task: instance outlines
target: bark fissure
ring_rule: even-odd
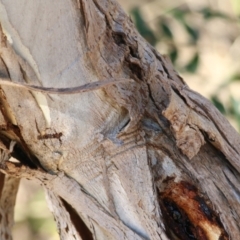
[[[84,222],[72,207],[63,199],[61,199],[63,203],[63,204],[67,210],[67,211],[69,214],[72,222],[82,239],[83,240],[92,240],[94,239],[91,232],[88,228]],[[67,230],[66,232],[68,232]]]

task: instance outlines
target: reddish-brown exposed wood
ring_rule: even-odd
[[[165,215],[168,228],[179,238],[183,240],[197,239],[202,240],[220,239],[225,240],[230,239],[226,233],[216,212],[207,204],[202,195],[201,196],[196,187],[190,183],[182,181],[176,184],[173,180],[168,182],[167,186],[164,191],[165,192],[160,193],[160,200],[162,208],[163,214]]]

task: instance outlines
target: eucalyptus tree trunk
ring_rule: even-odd
[[[46,192],[48,204],[56,220],[60,236],[62,240],[79,239],[111,239],[115,240],[128,239],[180,239],[184,240],[199,239],[217,240],[240,239],[240,137],[226,120],[210,102],[197,93],[192,91],[175,71],[167,57],[161,55],[148,44],[137,32],[131,20],[123,11],[115,0],[44,0],[26,1],[0,0],[0,86],[0,113],[1,181],[0,220],[1,239],[10,239],[13,220],[13,209],[18,186],[19,178],[25,178],[39,180]]]

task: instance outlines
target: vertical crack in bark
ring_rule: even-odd
[[[78,232],[80,236],[83,240],[94,240],[93,235],[92,233],[84,222],[79,215],[72,207],[72,206],[68,204],[65,200],[61,198],[61,200],[64,206],[68,212],[70,216],[72,223],[75,227],[75,228]]]
[[[0,199],[1,199],[3,187],[4,187],[5,177],[5,173],[4,175],[1,171],[0,174]],[[1,223],[1,219],[0,221]]]
[[[3,56],[0,56],[0,60],[1,60],[5,69],[7,77],[6,75],[6,77],[10,78],[10,73],[8,69],[7,65],[2,57]],[[0,76],[3,77],[1,75],[3,74],[2,71]]]

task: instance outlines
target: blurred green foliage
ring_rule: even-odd
[[[131,12],[134,17],[135,21],[135,24],[139,32],[148,42],[154,46],[155,46],[156,42],[157,44],[157,39],[154,32],[150,29],[148,25],[144,20],[138,8],[133,8]]]
[[[159,16],[157,20],[157,28],[153,30],[145,20],[140,7],[133,8],[130,12],[130,14],[134,21],[139,32],[151,45],[155,46],[160,42],[168,46],[168,51],[167,53],[170,57],[176,69],[182,72],[186,72],[189,74],[195,74],[199,67],[200,62],[199,51],[201,51],[197,45],[199,38],[202,33],[202,28],[204,27],[204,23],[212,20],[213,19],[220,19],[230,24],[234,22],[240,23],[240,0],[232,0],[234,3],[235,9],[239,16],[239,17],[235,18],[219,11],[214,10],[208,7],[204,7],[195,12],[191,11],[186,5],[175,8],[162,15]],[[233,82],[240,81],[240,71],[231,77],[214,92],[210,98],[212,102],[219,110],[223,114],[234,121],[240,132],[240,100],[230,94],[229,95],[227,100],[223,102],[219,96],[220,92],[227,91],[229,87]],[[185,65],[179,66],[177,61],[181,53],[181,46],[174,41],[176,37],[171,29],[171,23],[176,20],[188,36],[188,42],[187,44],[192,46],[194,50],[191,58]],[[203,24],[199,25],[195,25],[194,21],[189,21],[194,13],[201,16]]]
[[[59,239],[57,232],[56,224],[51,213],[47,207],[44,195],[45,195],[43,190],[38,184],[22,179],[18,195],[17,203],[15,207],[15,224],[13,230],[13,239],[19,239],[19,236],[21,236],[20,239],[29,240],[35,239],[38,240],[55,240]]]
[[[232,76],[229,79],[221,85],[211,97],[211,100],[216,107],[218,108],[221,113],[230,118],[234,119],[235,122],[237,126],[239,133],[240,131],[240,100],[230,94],[228,98],[226,103],[224,103],[219,99],[218,95],[219,95],[223,92],[229,91],[228,90],[229,86],[234,83],[236,82],[240,82],[240,74],[236,74]],[[240,96],[240,91],[239,94]]]

